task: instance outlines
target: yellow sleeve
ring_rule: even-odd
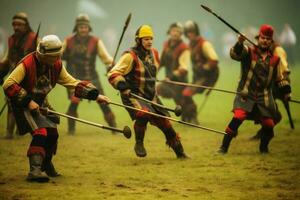
[[[285,67],[282,65],[284,65],[281,59],[280,59],[279,63],[277,67],[277,81],[280,88],[281,88],[285,86],[289,85],[289,82],[285,73]]]
[[[26,73],[25,67],[24,67],[23,63],[21,63],[13,70],[5,81],[2,87],[3,87],[4,91],[5,90],[10,86],[16,83],[16,84],[20,84],[24,78]]]
[[[188,69],[190,65],[190,61],[191,53],[189,49],[188,49],[184,51],[183,51],[179,58],[179,70],[183,70],[188,71]]]
[[[57,83],[64,86],[65,87],[69,89],[75,89],[75,88],[80,81],[76,79],[68,73],[64,66],[62,66],[61,72],[60,72]]]
[[[125,53],[116,64],[110,71],[108,74],[108,78],[110,83],[111,83],[115,88],[119,81],[125,81],[125,80],[124,76],[129,73],[132,69],[133,62],[133,58],[130,53]]]
[[[218,61],[218,56],[213,47],[211,43],[207,41],[205,41],[203,45],[203,50],[202,48],[204,56],[210,61],[212,60],[214,61]]]
[[[278,46],[274,49],[273,55],[274,53],[274,55],[279,57],[281,61],[280,67],[281,67],[280,71],[286,75],[290,73],[290,71],[288,67],[287,56],[286,52],[285,51],[282,47]]]
[[[112,64],[113,60],[113,59],[109,54],[107,51],[105,46],[101,40],[98,40],[97,49],[98,56],[99,56],[102,61],[106,66],[110,66]]]

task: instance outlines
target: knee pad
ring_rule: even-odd
[[[192,89],[188,88],[186,88],[182,91],[182,95],[185,97],[189,97],[193,96],[193,92]]]
[[[261,125],[266,128],[271,129],[275,126],[274,120],[271,118],[263,118],[261,121]]]
[[[236,109],[232,112],[234,112],[234,118],[236,118],[242,121],[244,121],[245,120],[247,116],[247,112],[242,109],[236,108],[238,109]]]

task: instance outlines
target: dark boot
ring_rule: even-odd
[[[266,128],[262,128],[261,142],[260,143],[259,149],[262,154],[267,153],[269,153],[269,151],[268,147],[269,143],[274,136],[273,128],[270,129]]]
[[[33,154],[29,156],[30,172],[29,172],[27,177],[27,181],[32,182],[47,182],[49,181],[49,177],[43,174],[41,170],[41,166],[43,161],[43,158],[41,154]]]
[[[143,144],[144,139],[145,131],[138,131],[140,132],[135,132],[135,136],[136,142],[134,148],[135,152],[138,157],[145,157],[147,154],[146,150],[144,146],[144,142]]]
[[[256,133],[257,134],[253,136],[249,139],[252,140],[257,140],[261,139],[262,133],[262,129],[261,129]]]
[[[134,148],[135,152],[138,157],[145,157],[147,154],[146,150],[144,146],[143,141],[136,141]]]
[[[229,124],[225,131],[226,133],[223,138],[222,144],[218,151],[217,152],[221,154],[226,154],[230,145],[232,138],[237,136],[238,134],[238,129],[239,127],[242,123],[242,121],[237,118],[232,118],[232,119]]]
[[[43,162],[41,170],[46,172],[46,174],[50,177],[57,177],[62,175],[58,173],[55,168],[52,162],[52,156],[46,156]]]
[[[135,139],[136,142],[134,148],[135,152],[138,157],[145,157],[147,154],[146,150],[144,146],[144,138],[147,124],[147,120],[143,120],[139,119],[140,120],[136,120],[134,125]]]
[[[176,155],[178,159],[185,159],[189,158],[185,153],[182,145],[179,139],[177,137],[169,141],[167,141],[167,144],[172,148]]]
[[[230,143],[233,137],[231,135],[227,134],[225,134],[223,138],[222,144],[218,151],[218,153],[222,154],[226,154],[228,151],[229,145],[230,147]]]

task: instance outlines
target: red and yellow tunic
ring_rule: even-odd
[[[36,45],[36,40],[35,42],[36,35],[37,34],[31,31],[29,31],[20,36],[15,34],[11,35],[8,39],[8,49],[6,52],[4,57],[1,62],[0,69],[0,79],[4,78],[6,75],[14,69],[21,59],[31,52],[35,51]]]
[[[233,59],[241,62],[241,75],[237,91],[243,94],[241,95],[237,95],[234,102],[234,109],[240,108],[250,113],[256,105],[262,117],[269,117],[273,118],[276,113],[276,107],[272,92],[272,85],[277,84],[281,92],[285,94],[291,92],[289,84],[284,74],[285,70],[284,63],[279,57],[273,54],[273,52],[269,51],[265,59],[263,59],[259,52],[258,48],[251,48],[246,46],[242,46],[238,42],[231,50],[230,54]]]
[[[215,76],[218,76],[219,71],[218,64],[218,57],[211,43],[203,38],[199,36],[196,40],[191,42],[190,45],[191,53],[191,57],[193,69],[193,82],[202,85],[212,86],[204,83],[209,81],[205,80],[207,79],[211,79]]]
[[[158,98],[156,94],[155,83],[156,76],[159,65],[159,56],[157,50],[153,48],[151,51],[147,52],[138,47],[134,47],[127,51],[126,51],[120,59],[108,74],[109,81],[114,88],[121,90],[130,89],[134,93],[147,99],[156,102],[161,103]],[[122,96],[122,100],[125,105],[133,106],[140,109],[147,107],[148,110],[154,112],[161,112],[165,113],[157,108],[140,101],[134,98],[129,98]],[[130,114],[133,119],[136,117],[134,112],[132,110],[128,110]]]
[[[94,90],[93,86],[89,85],[88,83],[77,80],[70,75],[63,66],[61,60],[57,60],[53,66],[49,66],[41,64],[38,59],[35,52],[33,52],[25,57],[20,63],[12,72],[4,83],[3,88],[12,105],[13,110],[20,134],[24,134],[28,132],[31,132],[36,129],[49,127],[53,128],[57,126],[46,117],[41,115],[34,115],[29,111],[27,107],[30,101],[33,100],[41,106],[43,106],[47,94],[55,87],[56,83],[60,84],[70,89],[75,89],[75,95],[81,98],[96,99],[98,95]],[[89,91],[93,89],[93,93]]]
[[[177,41],[173,41],[169,40],[164,43],[163,51],[162,51],[160,67],[165,67],[166,69],[166,77],[167,77],[171,80],[178,81],[187,82],[187,78],[188,68],[190,64],[190,51],[188,45],[186,45],[181,39]]]
[[[102,41],[98,38],[94,36],[90,35],[84,38],[79,36],[76,34],[66,38],[64,42],[64,51],[63,58],[66,62],[67,69],[70,74],[76,78],[83,80],[98,80],[98,75],[96,71],[96,56],[98,55],[102,62],[107,66],[112,65],[112,57],[108,53]]]

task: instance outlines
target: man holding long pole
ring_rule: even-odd
[[[253,47],[248,47],[243,44],[245,37],[240,34],[238,41],[232,49],[231,48],[230,54],[233,59],[241,62],[241,77],[237,91],[242,94],[235,97],[233,108],[234,115],[226,129],[222,144],[219,150],[220,153],[227,153],[232,138],[237,136],[239,127],[245,119],[251,117],[260,122],[262,129],[262,134],[259,149],[261,153],[269,153],[268,145],[274,134],[273,128],[275,127],[274,116],[276,113],[276,106],[272,92],[272,85],[277,84],[280,92],[286,101],[290,98],[291,88],[282,71],[282,62],[279,57],[275,56],[270,50],[273,40],[274,29],[269,25],[261,25],[258,37],[258,43]]]
[[[152,47],[153,39],[154,35],[151,27],[147,25],[141,25],[136,32],[135,37],[136,45],[124,53],[120,59],[108,74],[109,81],[113,86],[115,88],[121,92],[121,97],[124,104],[130,106],[155,113],[169,116],[166,110],[133,97],[129,94],[133,93],[151,101],[162,104],[161,103],[156,94],[155,83],[156,76],[159,65],[159,56],[157,50]],[[134,149],[137,156],[141,157],[145,157],[147,154],[144,144],[144,138],[146,129],[148,122],[158,127],[165,135],[167,143],[174,151],[178,158],[187,158],[178,135],[173,128],[169,120],[151,115],[144,112],[141,112],[128,109],[129,114],[134,122],[135,139],[136,141]]]
[[[61,58],[62,50],[62,43],[56,35],[46,35],[38,44],[36,51],[25,57],[17,66],[4,83],[3,88],[12,106],[20,134],[25,134],[29,131],[32,136],[32,140],[27,152],[29,158],[30,170],[26,180],[33,182],[45,182],[49,181],[49,177],[54,177],[59,176],[53,165],[52,160],[53,155],[56,154],[58,134],[56,124],[59,122],[56,116],[42,115],[39,111],[39,107],[50,106],[45,104],[45,99],[48,93],[55,87],[56,83],[60,84],[70,89],[75,89],[75,96],[79,98],[83,98],[91,100],[95,100],[99,103],[107,103],[110,101],[106,96],[100,95],[98,90],[90,83],[86,81],[80,81],[70,76],[62,64]],[[41,171],[45,171],[48,176],[44,175]]]

